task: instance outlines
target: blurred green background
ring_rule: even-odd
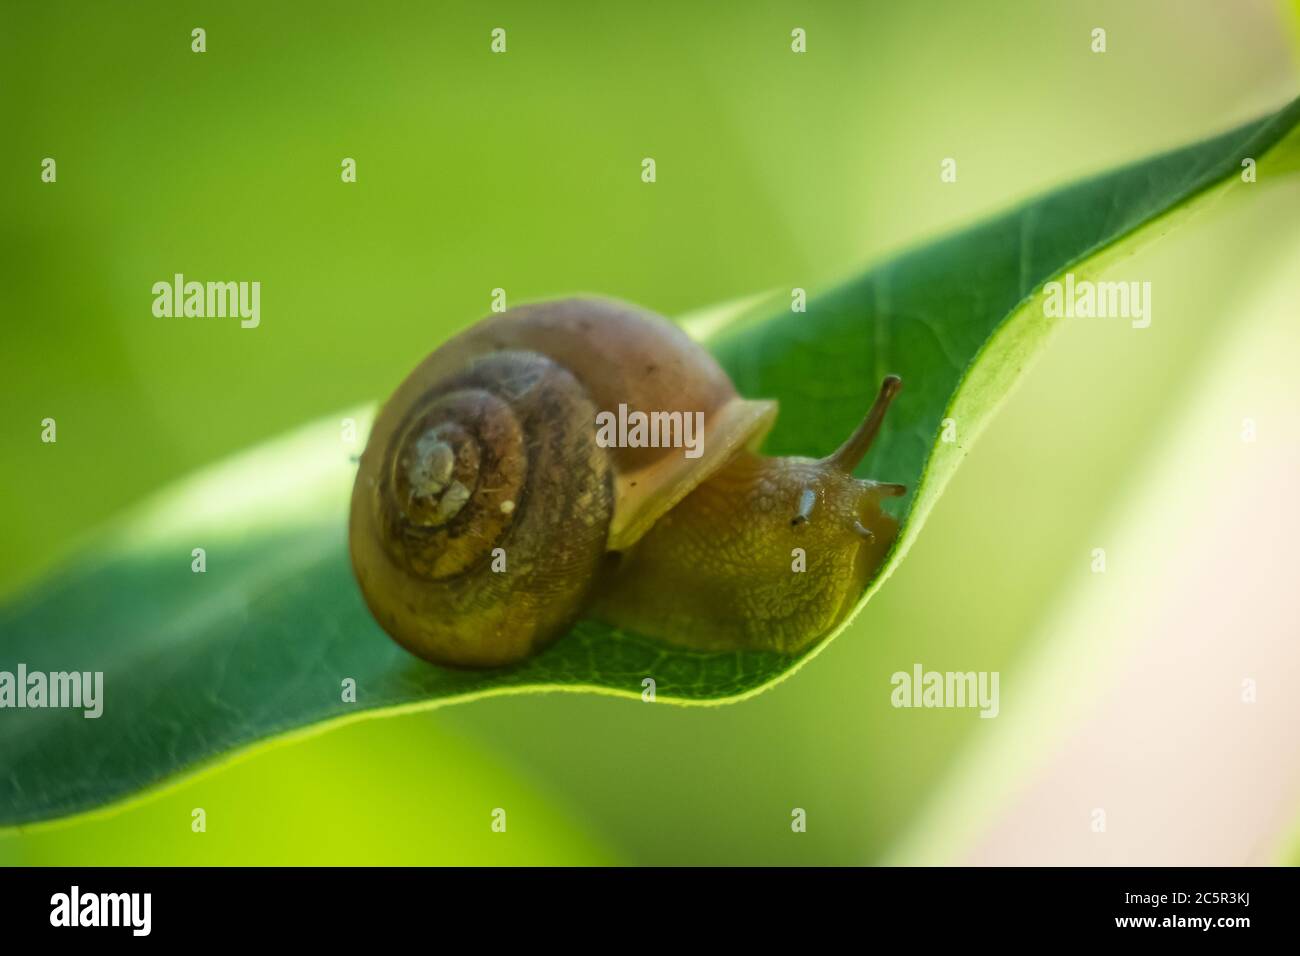
[[[1000,3],[492,4],[6,3],[0,33],[0,96],[7,134],[0,156],[0,296],[3,332],[0,592],[10,592],[57,566],[87,530],[170,480],[313,417],[384,395],[434,346],[487,311],[492,288],[505,288],[511,304],[584,290],[621,297],[672,315],[772,288],[820,288],[876,259],[1065,181],[1224,130],[1296,95],[1295,9],[1272,2]],[[1264,198],[1141,254],[1142,277],[1168,277],[1151,336],[1100,323],[1064,329],[969,457],[905,563],[847,632],[795,678],[744,704],[695,710],[568,694],[503,698],[359,724],[263,751],[114,816],[0,838],[0,863],[863,863],[887,858],[964,748],[993,728],[967,711],[896,711],[888,705],[888,675],[917,661],[945,669],[1002,670],[1004,693],[1054,605],[1087,569],[1093,531],[1122,503],[1126,484],[1214,359],[1234,297],[1271,265],[1266,242],[1278,211]],[[235,321],[154,319],[150,286],[173,275],[262,282],[262,327],[243,331]],[[939,161],[958,158],[958,183],[939,183]],[[38,441],[43,417],[58,419],[58,445]],[[509,809],[508,834],[489,832],[492,808]],[[489,53],[491,28],[507,29],[508,53]],[[808,810],[808,832],[791,833],[790,808]],[[208,832],[190,832],[190,808],[206,808]],[[357,159],[358,183],[340,183],[342,158]],[[790,53],[792,28],[807,30],[808,53]],[[1104,56],[1088,49],[1094,26],[1109,33]],[[57,184],[39,181],[45,156],[58,160]],[[207,29],[207,53],[190,52],[192,28]],[[641,158],[656,159],[658,182],[641,183]]]

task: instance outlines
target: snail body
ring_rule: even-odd
[[[380,410],[361,460],[352,498],[349,537],[353,568],[367,604],[382,627],[402,646],[428,660],[449,666],[488,667],[514,663],[538,652],[586,614],[639,633],[700,650],[764,649],[796,654],[825,634],[846,615],[892,545],[898,526],[880,507],[881,498],[904,493],[901,486],[856,479],[851,473],[875,436],[899,381],[889,377],[868,417],[838,452],[824,459],[760,456],[755,451],[775,420],[776,402],[743,399],[711,356],[671,323],[649,312],[607,300],[571,299],[520,307],[483,320],[441,346],[415,369]],[[597,415],[622,406],[634,412],[703,416],[704,435],[695,459],[678,447],[604,447],[597,439]],[[807,570],[792,567],[794,549],[803,549]]]

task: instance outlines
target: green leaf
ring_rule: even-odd
[[[364,608],[350,571],[345,543],[347,505],[358,447],[341,441],[341,418],[354,417],[363,436],[370,412],[363,409],[318,422],[194,477],[111,529],[65,571],[0,611],[0,670],[104,672],[103,715],[93,720],[69,709],[9,709],[0,714],[0,824],[48,820],[100,807],[218,761],[256,742],[320,728],[331,722],[515,691],[576,690],[640,696],[644,677],[654,677],[658,701],[719,702],[751,695],[793,672],[817,651],[795,660],[768,653],[693,654],[586,621],[546,651],[518,667],[485,672],[443,670],[407,655],[382,633]],[[901,560],[957,464],[1018,374],[1059,320],[1045,319],[1037,294],[1043,283],[1068,269],[1083,277],[1169,227],[1207,196],[1240,189],[1241,159],[1256,158],[1260,181],[1295,170],[1299,100],[1274,115],[1222,136],[1058,190],[1010,212],[881,264],[792,314],[785,293],[746,308],[693,319],[744,395],[780,398],[782,411],[766,449],[769,453],[819,455],[831,451],[859,420],[886,372],[901,373],[906,386],[861,474],[909,485],[899,542],[862,602]],[[956,420],[957,442],[938,441],[943,419]],[[191,550],[206,549],[206,573],[191,572]],[[340,687],[346,678],[356,681],[356,703],[344,703]]]

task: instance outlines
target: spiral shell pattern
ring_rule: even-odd
[[[420,656],[440,664],[481,667],[509,664],[536,652],[577,618],[600,564],[614,507],[609,455],[595,443],[595,408],[583,385],[555,361],[536,352],[504,350],[477,357],[452,374],[429,381],[412,381],[438,372],[438,363],[417,369],[377,418],[354,488],[350,536],[353,565],[366,600],[377,620],[399,643]]]

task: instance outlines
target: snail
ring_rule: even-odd
[[[635,306],[586,297],[521,306],[484,319],[438,348],[415,369],[380,409],[361,458],[350,505],[349,546],[353,569],[366,603],[382,628],[407,650],[438,665],[489,668],[518,662],[542,650],[582,616],[699,651],[768,650],[792,656],[808,648],[847,615],[895,541],[898,522],[881,508],[882,499],[906,493],[902,485],[853,478],[852,472],[872,445],[901,381],[889,375],[865,419],[837,451],[825,458],[763,457],[756,452],[778,413],[776,401],[743,399],[713,357],[669,321]],[[678,447],[606,447],[597,434],[598,414],[625,407],[635,412],[702,413],[704,431],[694,458]],[[801,552],[807,569],[795,570]]]

